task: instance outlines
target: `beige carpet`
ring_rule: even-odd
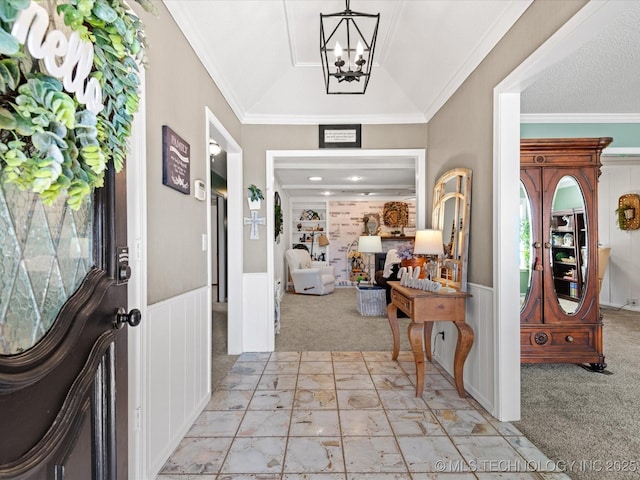
[[[576,461],[569,477],[580,480],[620,479],[640,479],[640,313],[603,309],[604,319],[604,354],[610,376],[587,371],[577,365],[563,364],[523,365],[521,384],[522,391],[521,410],[521,421],[514,423],[530,440],[552,459],[570,465]]]
[[[276,351],[391,351],[393,346],[392,333],[386,316],[361,316],[357,310],[356,288],[338,288],[332,294],[321,296],[286,293],[281,303],[281,332],[275,339]],[[401,350],[410,350],[407,335],[401,335]],[[404,333],[408,325],[408,319],[400,318],[400,331]]]

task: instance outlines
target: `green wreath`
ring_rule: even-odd
[[[31,0],[3,0],[0,4],[0,174],[3,182],[15,184],[22,190],[29,189],[40,194],[43,203],[51,204],[61,195],[66,194],[69,206],[76,210],[95,187],[103,186],[106,167],[113,165],[117,172],[124,166],[133,119],[139,103],[139,63],[144,64],[144,50],[146,43],[141,21],[122,0],[52,0],[65,25],[78,34],[79,38],[93,44],[93,61],[86,82],[96,82],[101,87],[103,108],[96,114],[63,89],[63,82],[48,73],[45,61],[34,59],[27,48],[11,32],[21,12],[31,7]],[[149,0],[136,0],[147,12],[155,9]]]

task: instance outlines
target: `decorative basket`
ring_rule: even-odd
[[[357,309],[360,314],[364,316],[386,316],[386,294],[385,289],[378,287],[357,287]]]

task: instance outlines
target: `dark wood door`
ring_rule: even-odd
[[[117,309],[127,307],[126,282],[127,273],[126,251],[118,247],[126,247],[126,179],[124,171],[117,175],[107,172],[104,187],[96,191],[93,201],[93,217],[89,222],[92,227],[93,262],[80,285],[60,309],[54,323],[43,337],[30,348],[0,357],[0,478],[63,480],[112,479],[122,480],[127,478],[127,328],[115,329],[114,324]]]
[[[543,307],[544,297],[542,289],[545,251],[543,247],[544,241],[542,226],[542,217],[540,213],[542,209],[541,168],[536,167],[532,168],[522,168],[520,172],[520,179],[529,203],[530,223],[530,269],[529,287],[525,294],[524,304],[521,311],[521,324],[538,324],[543,322]]]

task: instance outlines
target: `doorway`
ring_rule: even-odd
[[[494,160],[493,164],[494,178],[494,244],[493,248],[496,325],[496,343],[495,364],[497,369],[496,384],[496,416],[503,421],[520,419],[520,324],[510,319],[519,318],[520,304],[519,282],[514,282],[513,264],[512,259],[519,257],[519,182],[520,164],[512,159],[519,159],[520,143],[520,93],[542,75],[548,67],[562,60],[599,32],[599,28],[624,12],[626,2],[589,2],[559,30],[499,84],[494,88]]]
[[[286,164],[290,167],[298,162],[302,166],[313,165],[317,168],[344,168],[345,164],[360,161],[373,166],[388,163],[397,167],[401,162],[410,162],[413,167],[415,178],[416,228],[421,229],[425,228],[425,220],[427,216],[426,201],[426,153],[424,149],[391,149],[387,150],[306,150],[266,151],[266,206],[268,219],[274,219],[274,194],[275,172],[279,164]],[[267,273],[268,291],[275,292],[276,272],[275,262],[282,262],[281,258],[275,259],[275,245],[273,241],[267,241]],[[269,312],[270,312],[268,329],[270,337],[270,344],[275,346],[275,330],[274,325],[275,305],[275,295],[271,295],[270,299]],[[267,221],[267,236],[271,239],[275,238],[274,221]],[[279,288],[283,289],[286,284],[286,279],[283,275]],[[318,197],[318,201],[325,201],[326,197]],[[280,241],[287,242],[286,238]]]

